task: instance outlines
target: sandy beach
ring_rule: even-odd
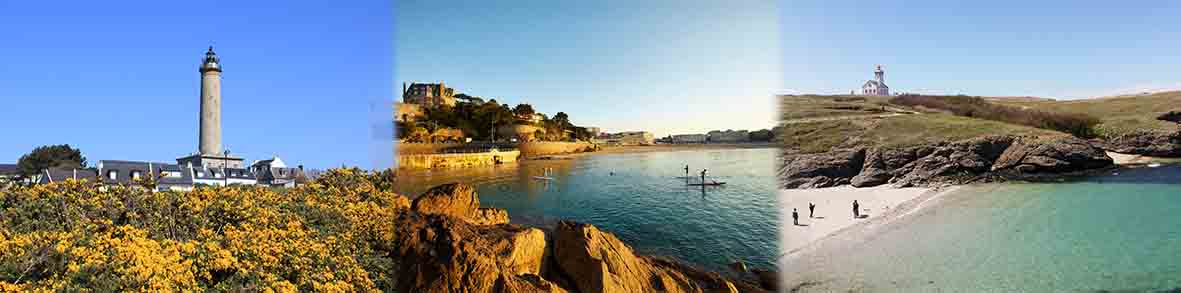
[[[1169,158],[1155,157],[1132,154],[1125,154],[1107,151],[1106,154],[1111,157],[1116,165],[1142,165],[1154,163],[1181,163],[1181,159],[1177,158]]]
[[[866,188],[855,188],[848,185],[830,188],[812,189],[780,190],[780,196],[782,227],[781,234],[780,259],[788,258],[800,253],[812,250],[817,242],[841,231],[857,225],[877,225],[906,215],[922,207],[929,200],[957,189],[959,187],[929,188],[896,188],[885,186]],[[853,219],[852,203],[855,199],[859,202],[862,218]],[[794,225],[792,221],[792,212],[793,208],[800,214],[799,225]],[[813,203],[817,205],[813,219],[809,217],[808,203]]]

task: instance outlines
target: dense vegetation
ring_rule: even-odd
[[[462,132],[462,136],[481,141],[493,140],[494,128],[514,124],[535,126],[544,129],[545,135],[537,138],[556,141],[569,140],[586,140],[591,138],[591,134],[585,128],[576,126],[571,123],[567,114],[563,112],[556,113],[552,118],[547,117],[536,123],[524,119],[536,113],[532,106],[527,104],[520,104],[512,108],[507,104],[500,104],[494,99],[484,102],[480,97],[469,97],[458,102],[453,106],[446,106],[424,109],[424,115],[409,123],[397,122],[397,126],[399,139],[418,142],[427,142],[431,140],[431,134],[440,129],[456,129]],[[506,134],[496,134],[495,139],[500,140],[506,139]]]
[[[920,106],[932,109],[947,111],[960,116],[1003,122],[1065,132],[1081,138],[1091,138],[1097,135],[1095,127],[1101,120],[1087,114],[1075,113],[1053,112],[1035,109],[1023,108],[991,103],[979,97],[955,96],[899,95],[889,100],[889,103],[906,106]]]
[[[36,148],[29,153],[22,156],[17,163],[18,168],[22,176],[29,177],[33,176],[46,169],[59,167],[72,168],[80,168],[86,166],[86,159],[82,154],[80,150],[73,148],[67,144],[62,145],[57,145],[41,146]]]
[[[393,241],[391,225],[399,207],[407,206],[406,199],[391,192],[391,173],[368,173],[355,169],[334,169],[307,185],[287,190],[252,187],[200,188],[190,192],[148,192],[136,187],[108,186],[101,188],[92,182],[70,180],[45,185],[0,187],[0,291],[176,291],[183,290],[248,291],[388,291],[393,288],[391,272],[396,260],[390,258]]]

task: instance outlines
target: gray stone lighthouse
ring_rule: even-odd
[[[201,75],[200,101],[199,150],[202,155],[217,155],[222,153],[221,136],[221,92],[220,88],[221,70],[218,57],[210,45],[200,69]]]
[[[223,151],[221,125],[221,75],[222,71],[219,58],[210,46],[199,69],[201,76],[200,101],[199,132],[199,152],[182,158],[178,158],[178,163],[185,165],[189,163],[195,166],[241,168],[243,159],[231,156],[227,150]]]

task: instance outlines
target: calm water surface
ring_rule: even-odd
[[[619,154],[588,155],[569,160],[527,161],[501,166],[451,170],[445,172],[402,174],[399,184],[402,193],[416,195],[435,185],[450,182],[463,182],[476,185],[483,206],[508,209],[513,222],[546,228],[563,219],[589,223],[614,234],[643,254],[668,256],[710,269],[720,270],[735,260],[743,260],[754,267],[773,268],[777,244],[777,218],[774,167],[776,149],[732,149]],[[687,187],[683,168],[687,163],[695,177],[702,168],[708,168],[709,179],[726,182],[725,187]],[[536,180],[546,168],[552,169],[554,180]]]
[[[790,261],[785,268],[788,286],[802,285],[803,291],[1002,292],[1033,292],[1166,291],[1181,288],[1181,165],[1155,168],[1126,169],[1069,183],[1039,184],[999,184],[976,186],[939,198],[937,204],[911,215],[874,229],[853,230],[851,240],[824,242],[824,248],[814,254]]]

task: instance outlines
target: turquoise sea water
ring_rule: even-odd
[[[784,271],[789,287],[799,286],[803,291],[1002,292],[1039,292],[1164,291],[1181,289],[1181,165],[1155,168],[1126,169],[1067,183],[1039,184],[1000,184],[973,186],[939,198],[936,203],[911,215],[877,227],[861,227],[824,243],[819,251],[787,262]]]
[[[483,206],[507,209],[514,223],[550,228],[557,220],[566,219],[593,224],[614,234],[643,254],[667,256],[709,269],[720,270],[735,260],[743,260],[753,267],[773,268],[777,246],[777,217],[774,166],[776,149],[731,149],[641,153],[589,155],[570,160],[525,161],[514,164],[408,175],[398,185],[405,194],[418,194],[436,184],[457,181],[476,185]],[[683,168],[687,163],[695,177],[702,168],[707,168],[710,179],[727,182],[723,187],[686,187]],[[546,168],[552,169],[553,180],[536,180],[531,176],[541,176]]]

